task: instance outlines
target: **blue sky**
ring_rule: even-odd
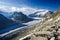
[[[60,0],[0,0],[0,6],[9,6],[22,7],[27,7],[25,6],[35,8],[40,9],[38,8],[44,9],[55,10],[60,7]]]

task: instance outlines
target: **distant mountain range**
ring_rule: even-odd
[[[0,11],[0,15],[1,14],[8,18],[9,19],[10,19],[18,23],[26,23],[33,20],[34,19],[30,17],[44,17],[48,16],[48,15],[53,13],[53,12],[46,10],[39,10],[33,13],[28,15],[29,16],[26,15],[22,12],[15,12],[17,11],[13,12],[6,12]]]

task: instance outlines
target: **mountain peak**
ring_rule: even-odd
[[[21,12],[14,12],[14,13],[11,17],[12,20],[20,23],[23,23],[31,21],[32,19],[27,16]]]

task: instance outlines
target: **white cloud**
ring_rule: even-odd
[[[18,11],[19,12],[20,11],[24,13],[24,14],[28,14],[27,15],[36,11],[36,9],[28,7],[20,7],[22,8],[14,7],[10,7],[10,8],[7,6],[2,6],[1,8],[0,6],[0,10],[8,12]]]
[[[7,12],[11,10],[7,7],[5,6],[4,6],[0,7],[1,12],[2,11],[6,11]]]
[[[20,11],[24,13],[24,14],[28,14],[27,15],[32,13],[36,11],[37,10],[33,8],[23,7],[21,8],[19,8],[18,11]]]
[[[9,8],[12,10],[10,11],[17,11],[17,9],[18,8],[14,7]]]
[[[20,11],[27,15],[31,14],[37,11],[42,11],[39,13],[37,13],[43,15],[49,10],[41,9],[37,9],[29,7],[22,7],[20,8],[16,7],[12,6],[14,7],[3,6],[1,8],[0,6],[0,10],[8,12],[18,11],[19,12]]]

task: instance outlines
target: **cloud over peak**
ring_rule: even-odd
[[[12,12],[17,11],[18,12],[22,12],[27,15],[28,15],[37,11],[43,11],[47,9],[38,9],[29,7],[20,7],[20,8],[12,6],[14,7],[12,7],[2,6],[1,8],[0,6],[0,10],[7,12]],[[47,10],[47,11],[48,11],[49,10]]]

